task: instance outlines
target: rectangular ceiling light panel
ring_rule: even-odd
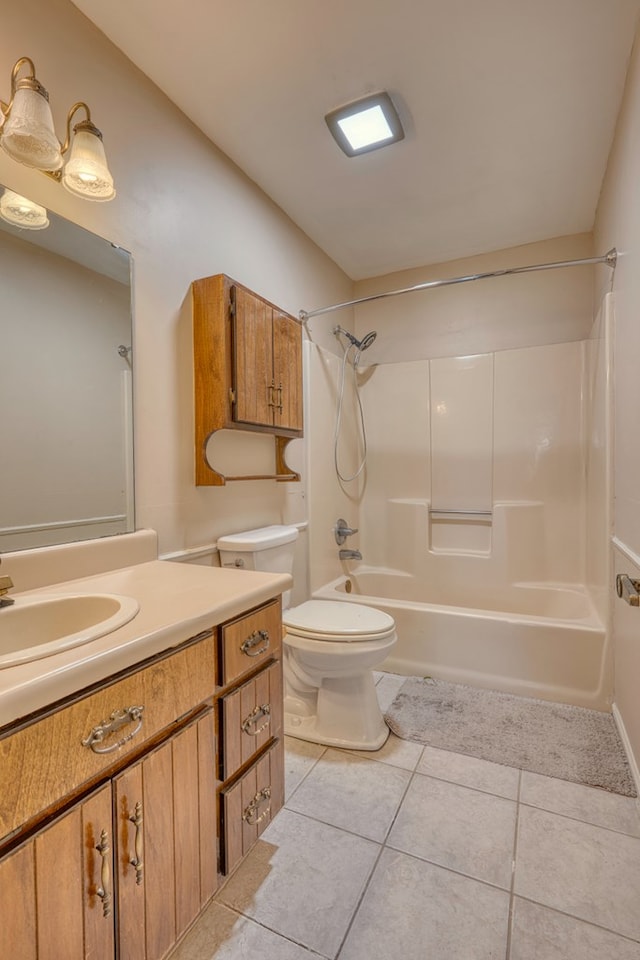
[[[329,129],[343,151],[349,156],[354,156],[380,148],[404,138],[404,132],[398,115],[388,93],[379,93],[365,98],[333,111],[325,117]]]

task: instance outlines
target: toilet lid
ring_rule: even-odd
[[[284,612],[283,621],[288,633],[313,639],[336,641],[345,641],[381,639],[390,636],[395,631],[395,622],[391,616],[374,608],[356,603],[327,600],[310,600]]]

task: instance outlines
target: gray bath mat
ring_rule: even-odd
[[[637,794],[626,756],[611,714],[578,707],[516,696],[469,686],[428,679],[408,678],[384,716],[391,729],[400,738],[558,778],[601,788],[634,798]]]

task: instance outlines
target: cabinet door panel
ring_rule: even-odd
[[[278,401],[274,411],[274,426],[294,430],[303,430],[302,366],[302,327],[292,317],[273,311],[273,369]]]
[[[200,905],[199,834],[199,795],[197,787],[198,781],[198,735],[196,726],[192,725],[174,738],[172,742],[174,825],[173,839],[175,864],[176,918],[176,936],[180,936],[197,915]]]
[[[176,940],[175,903],[175,862],[173,838],[174,830],[172,752],[171,741],[152,753],[142,762],[145,829],[145,906],[146,960],[159,960]]]
[[[138,850],[142,864],[142,870],[137,872],[141,882],[136,883],[136,867],[130,862],[136,858],[136,832],[144,828],[144,817],[142,783],[142,764],[137,763],[117,777],[114,783],[117,864],[118,914],[118,939],[120,960],[145,960],[145,929],[144,850],[141,844],[142,833],[138,833]],[[142,817],[142,826],[136,827],[133,821],[136,816],[136,804],[140,804],[138,812]]]
[[[236,866],[267,827],[284,802],[284,765],[283,740],[277,740],[236,782],[220,791],[222,831],[224,855],[223,872],[228,875]]]
[[[200,847],[201,905],[205,904],[213,895],[217,887],[217,849],[216,808],[215,743],[214,714],[212,710],[198,722],[198,751],[199,773],[198,779],[199,801]]]
[[[223,743],[221,779],[226,780],[232,776],[273,738],[279,734],[282,726],[282,667],[280,661],[275,661],[256,676],[221,699],[222,728],[221,733]]]
[[[24,960],[36,960],[37,954],[36,940],[35,871],[34,842],[32,841],[0,861],[0,886],[3,918],[0,922],[0,957]]]
[[[114,960],[114,921],[111,787],[107,784],[55,820],[32,839],[0,862],[0,896],[2,904],[2,920],[0,924],[0,956],[32,960],[60,960],[67,957],[76,960]]]
[[[272,350],[272,308],[262,300],[240,287],[235,287],[235,311],[233,349],[234,383],[236,399],[234,420],[245,424],[273,425],[273,393],[271,386],[273,375]]]
[[[81,804],[82,832],[82,852],[84,867],[84,894],[83,898],[84,912],[85,949],[86,960],[112,960],[114,953],[115,931],[114,921],[115,909],[114,847],[112,797],[111,785],[107,784]]]
[[[62,957],[84,957],[83,926],[81,816],[78,807],[39,834],[35,841],[36,863],[36,893],[39,960],[58,960]]]

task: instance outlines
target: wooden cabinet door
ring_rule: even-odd
[[[228,876],[248,852],[284,804],[284,745],[282,740],[276,740],[272,746],[240,777],[231,785],[220,790],[221,819],[223,842],[223,872]]]
[[[115,779],[115,796],[118,840],[119,960],[161,960],[214,892],[217,878],[215,866],[216,846],[213,713],[211,707],[206,713]]]
[[[0,862],[0,894],[3,917],[0,927],[0,956],[32,960],[59,960],[64,957],[80,960],[114,960],[114,927],[111,788],[108,784],[78,804]]]
[[[272,426],[275,398],[273,378],[272,329],[272,309],[269,304],[241,287],[232,287],[235,300],[233,350],[233,372],[235,397],[234,418],[236,422],[261,426]]]
[[[222,743],[220,779],[225,781],[236,774],[241,767],[249,762],[272,739],[280,735],[282,726],[283,702],[282,677],[282,663],[278,659],[246,683],[220,698],[220,738]]]
[[[303,430],[302,366],[302,326],[290,317],[273,310],[273,363],[276,403],[274,407],[274,426],[294,430]]]

